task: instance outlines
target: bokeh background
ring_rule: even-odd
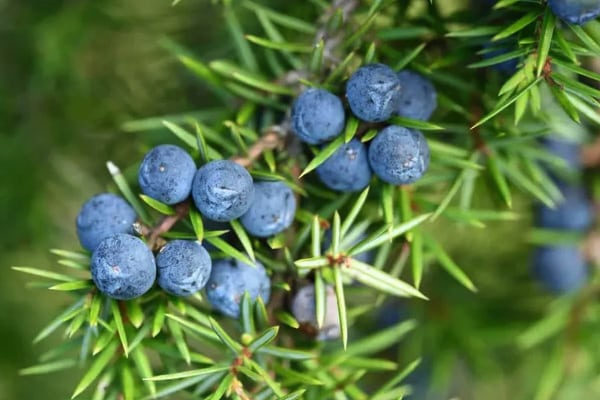
[[[60,341],[59,337],[32,346],[32,339],[69,299],[59,294],[26,287],[27,278],[11,270],[10,265],[51,267],[53,261],[48,252],[49,247],[78,248],[74,230],[74,219],[80,205],[85,199],[107,187],[111,180],[104,167],[108,158],[126,167],[140,158],[145,146],[137,135],[122,131],[123,122],[149,116],[200,109],[211,102],[197,82],[179,66],[163,45],[165,38],[175,39],[204,54],[225,54],[229,48],[215,45],[226,43],[224,30],[214,23],[217,10],[209,1],[190,1],[173,8],[167,0],[52,0],[36,1],[0,0],[0,227],[0,263],[2,274],[0,281],[0,399],[68,399],[80,372],[71,370],[67,373],[25,378],[18,376],[18,369],[34,364],[37,356]]]
[[[176,40],[206,58],[224,57],[232,53],[231,43],[219,16],[219,9],[206,0],[183,1],[173,8],[168,0],[46,0],[42,1],[0,0],[0,269],[0,399],[68,399],[81,371],[23,378],[18,376],[18,369],[35,364],[38,355],[60,342],[59,334],[40,344],[31,345],[32,339],[69,299],[63,295],[27,287],[27,278],[11,270],[10,265],[52,267],[49,248],[79,248],[74,232],[74,219],[82,202],[112,183],[104,164],[109,159],[124,167],[138,163],[151,141],[161,141],[160,133],[149,139],[123,129],[124,122],[147,117],[200,110],[215,102],[192,75],[185,71],[166,48],[167,39]],[[451,365],[452,378],[445,378],[464,399],[510,399],[515,384],[526,393],[534,389],[546,349],[524,355],[514,351],[514,336],[538,317],[550,298],[542,294],[531,282],[528,272],[528,247],[524,242],[530,204],[516,200],[518,210],[526,216],[521,221],[490,224],[488,230],[448,228],[438,236],[447,238],[447,250],[475,281],[481,291],[477,296],[466,291],[443,273],[429,284],[428,293],[435,293],[427,306],[414,312],[426,324],[415,353],[425,349],[427,359],[435,360],[436,365]],[[564,399],[578,399],[589,388],[578,387],[562,394]],[[450,0],[443,2],[453,6],[466,1]]]

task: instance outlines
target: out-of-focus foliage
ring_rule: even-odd
[[[593,318],[588,318],[582,329],[566,315],[576,314],[578,303],[568,299],[552,300],[531,281],[527,245],[531,197],[547,202],[552,186],[541,169],[528,157],[536,154],[535,136],[544,130],[531,115],[551,109],[544,88],[546,54],[560,59],[561,45],[546,47],[559,25],[540,2],[504,0],[493,17],[471,18],[479,15],[463,1],[412,1],[409,13],[404,2],[373,1],[373,10],[385,4],[396,14],[369,15],[366,5],[354,22],[364,31],[346,32],[345,51],[355,50],[354,65],[367,55],[398,60],[397,68],[409,64],[434,78],[441,95],[440,120],[444,133],[434,124],[425,124],[434,154],[433,173],[418,184],[417,204],[440,217],[433,224],[416,231],[422,257],[407,274],[430,298],[429,302],[402,301],[389,304],[391,313],[414,316],[419,324],[399,347],[383,355],[394,360],[402,368],[421,355],[423,367],[409,379],[423,398],[423,387],[465,399],[549,398],[560,385],[556,399],[595,398],[599,391],[594,358],[578,342],[594,343]],[[80,203],[109,182],[103,166],[107,157],[124,166],[134,165],[149,145],[171,139],[166,129],[144,132],[143,141],[129,131],[144,131],[124,122],[144,117],[202,110],[221,103],[218,93],[206,92],[193,74],[192,62],[196,57],[209,65],[218,80],[238,89],[258,86],[252,75],[245,73],[258,65],[248,50],[256,51],[274,76],[278,65],[298,65],[302,53],[313,51],[308,43],[313,32],[286,38],[294,43],[282,44],[264,12],[247,6],[235,10],[245,33],[257,34],[241,44],[228,37],[220,7],[207,1],[184,0],[175,8],[160,0],[46,1],[40,4],[0,1],[0,154],[7,167],[0,172],[1,245],[6,249],[2,265],[21,263],[52,265],[53,259],[35,260],[46,248],[76,243],[71,223]],[[31,350],[29,339],[56,314],[53,301],[65,306],[68,298],[32,290],[23,295],[23,279],[10,272],[11,279],[0,280],[1,330],[7,356],[0,360],[0,398],[38,398],[42,389],[49,399],[69,397],[78,377],[62,375],[24,380],[16,378],[15,369],[37,363],[33,354],[42,354],[39,343]],[[482,68],[500,61],[485,56],[485,45],[494,35],[514,37],[511,57],[520,60],[519,72],[504,87],[504,77]],[[315,19],[315,10],[328,2],[315,0],[308,2],[274,2],[277,8],[300,19]],[[568,38],[578,42],[577,55],[586,55],[595,44],[585,31],[574,29]],[[554,92],[566,112],[575,120],[587,104]],[[597,94],[563,77],[561,85],[593,105]],[[373,334],[374,325],[364,324],[351,331],[350,344]],[[353,287],[353,311],[359,314],[358,300],[374,304],[373,295]],[[566,115],[558,109],[544,123],[566,126]],[[243,66],[232,73],[231,64],[210,61],[235,58]],[[327,84],[340,83],[342,73],[324,78]],[[194,51],[190,58],[180,58],[183,52],[176,42]],[[376,390],[381,383],[364,380],[365,389]],[[413,211],[405,206],[401,220],[409,220]],[[406,15],[396,26],[390,26],[390,18]],[[569,60],[562,60],[557,69],[572,67]],[[372,52],[364,35],[378,44]],[[488,123],[471,132],[469,127],[483,121]],[[266,102],[273,97],[263,96],[252,100]],[[290,90],[273,84],[268,90]],[[273,102],[272,107],[284,109],[287,105]],[[484,152],[478,140],[488,141]],[[187,72],[173,55],[184,61]],[[584,133],[573,128],[573,137]],[[513,121],[526,122],[518,128]],[[400,190],[397,197],[409,196]]]
[[[209,105],[213,102],[177,64],[161,45],[162,38],[168,35],[207,53],[222,53],[228,50],[216,45],[224,40],[222,29],[213,23],[214,7],[207,2],[187,3],[175,8],[163,0],[99,1],[54,0],[34,1],[0,0],[0,183],[0,265],[4,266],[0,289],[0,399],[55,399],[68,397],[78,375],[70,373],[24,379],[18,376],[18,369],[32,363],[42,350],[52,348],[56,341],[32,346],[30,341],[44,324],[44,320],[65,302],[66,298],[27,288],[25,278],[8,270],[8,266],[26,258],[37,264],[50,263],[47,248],[75,241],[73,221],[82,201],[105,187],[111,181],[104,168],[104,161],[109,157],[126,162],[146,148],[133,136],[120,140],[119,124],[125,120]]]

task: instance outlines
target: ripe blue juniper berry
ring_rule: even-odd
[[[553,208],[543,205],[538,206],[537,217],[538,225],[545,228],[556,229],[561,229],[575,231],[583,231],[590,227],[593,221],[593,210],[591,202],[584,188],[580,185],[558,182],[558,186],[565,200],[560,202]]]
[[[266,273],[264,266],[259,261],[254,265],[249,265],[235,259],[223,259],[214,262],[209,280],[206,286],[206,295],[208,300],[214,308],[223,314],[233,318],[238,318],[240,311],[240,302],[244,293],[248,291],[249,297],[253,300],[260,296],[265,303],[269,302],[270,294],[270,280]]]
[[[325,90],[321,89],[312,88],[305,91],[298,96],[294,102],[291,109],[292,130],[299,139],[304,142],[310,144],[318,144],[326,142],[333,139],[341,133],[344,127],[345,121],[345,113],[341,100],[333,94]]]
[[[540,143],[548,152],[563,160],[567,168],[554,169],[549,171],[552,178],[561,192],[563,198],[553,209],[541,204],[537,209],[537,224],[544,228],[572,231],[583,231],[590,227],[593,221],[593,209],[584,187],[579,183],[570,181],[578,178],[582,164],[580,156],[581,149],[579,144],[554,135],[541,138]],[[549,290],[557,294],[567,293],[578,289],[585,284],[588,275],[586,264],[581,250],[574,246],[553,244],[538,248],[534,251],[533,262],[533,275]],[[565,176],[569,181],[564,180]]]
[[[564,245],[553,245],[535,248],[533,259],[533,274],[542,284],[546,289],[554,293],[559,294],[567,293],[575,291],[582,287],[586,282],[588,277],[588,271],[586,263],[580,249],[574,246]]]
[[[546,206],[540,206],[538,210],[538,222],[540,226],[553,229],[560,229],[581,231],[586,229],[591,225],[593,218],[593,211],[591,201],[588,196],[585,189],[579,181],[582,166],[581,153],[581,144],[555,135],[550,135],[541,139],[541,144],[548,152],[561,159],[567,167],[552,169],[548,171],[563,195],[563,200],[553,209]]]
[[[190,195],[193,179],[196,172],[196,167],[194,162],[190,155],[183,149],[174,145],[159,145],[148,152],[145,156],[140,166],[138,174],[138,180],[142,192],[152,198],[169,205],[175,204],[183,201]]]
[[[248,211],[240,218],[240,222],[251,235],[258,237],[266,237],[274,235],[281,232],[290,226],[294,219],[296,208],[296,199],[293,192],[285,183],[277,181],[263,181],[254,183],[254,198]]]
[[[316,339],[325,340],[337,339],[340,335],[340,327],[337,303],[334,290],[331,286],[326,286],[325,317],[324,315],[323,325],[319,330],[316,317],[315,292],[314,285],[310,284],[299,289],[293,298],[290,307],[293,315],[300,324],[306,324],[313,330],[317,332]]]
[[[545,150],[564,161],[570,172],[579,172],[579,170],[582,166],[581,155],[581,146],[579,143],[554,135],[550,135],[542,138],[540,141]]]
[[[396,185],[412,183],[421,177],[426,171],[429,165],[430,155],[429,147],[423,134],[419,131],[394,125],[391,125],[381,130],[371,142],[369,148],[369,161],[372,169],[377,176],[384,181]]]
[[[368,160],[367,149],[365,145],[358,139],[352,139],[351,141],[340,146],[330,157],[317,167],[316,172],[320,180],[330,189],[343,192],[349,192],[362,190],[368,185],[371,179],[372,173]]]
[[[400,81],[401,87],[397,105],[396,114],[403,117],[421,120],[428,120],[431,116],[437,106],[437,94],[435,89],[430,80],[413,71],[406,70],[398,73],[398,77]]]
[[[399,95],[401,90],[401,85],[397,74],[388,66],[381,64],[369,64],[360,68],[351,75],[346,85],[346,97],[353,114],[362,120],[370,122],[381,122],[389,119],[397,108]]]
[[[565,21],[572,24],[581,25],[599,16],[600,16],[600,2],[597,0],[549,0],[548,5],[556,16]]]
[[[211,161],[199,168],[195,175],[192,187],[192,194],[195,205],[204,216],[215,221],[226,222],[238,218],[248,211],[254,195],[254,189],[252,177],[243,167],[229,160]]]
[[[173,240],[166,244],[160,251],[156,257],[156,261],[158,277],[158,284],[162,289],[171,294],[177,296],[189,296],[201,290],[206,284],[210,275],[212,263],[209,255],[205,248],[197,241],[183,240]]]
[[[132,226],[136,220],[136,213],[132,207],[120,196],[110,193],[102,193],[91,198],[82,206],[76,220],[77,235],[82,246],[89,251],[93,251],[103,239],[117,233],[132,233]]]
[[[144,294],[152,287],[156,277],[156,268],[154,256],[150,250],[142,240],[129,234],[120,233],[104,238],[93,253],[91,263],[91,273],[93,281],[99,290],[109,297],[120,300],[126,300],[135,298]]]

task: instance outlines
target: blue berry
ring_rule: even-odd
[[[251,235],[258,237],[266,237],[274,235],[281,232],[290,226],[294,219],[296,208],[296,200],[293,192],[285,183],[277,181],[254,182],[254,199],[248,211],[241,217],[240,222]]]
[[[321,89],[311,88],[300,94],[293,104],[291,109],[292,131],[304,142],[310,144],[319,144],[333,139],[341,133],[345,124],[345,113],[341,100],[333,94],[325,90]]]
[[[398,73],[398,77],[400,81],[401,88],[396,113],[400,116],[413,119],[422,120],[428,120],[437,106],[437,93],[431,81],[416,72],[406,70]]]
[[[251,299],[255,300],[259,295],[266,304],[269,300],[270,294],[270,280],[262,264],[258,262],[253,266],[241,262],[235,259],[226,259],[214,262],[209,280],[206,286],[206,292],[207,298],[213,307],[225,315],[235,318],[239,317],[240,309],[240,302],[244,293],[248,292]]]
[[[98,289],[109,297],[120,300],[126,300],[141,296],[151,288],[156,278],[156,268],[154,256],[150,250],[142,240],[129,234],[120,233],[105,238],[97,247],[92,256],[91,265],[91,276]]]
[[[576,185],[560,183],[559,181],[558,186],[562,193],[564,200],[556,205],[554,209],[543,205],[538,208],[538,224],[544,228],[580,231],[586,230],[593,222],[593,214],[592,205],[583,187]]]
[[[600,2],[597,0],[549,0],[548,5],[556,16],[565,21],[572,24],[581,25],[599,16],[600,16]]]
[[[549,152],[555,156],[562,159],[570,169],[575,170],[580,169],[582,165],[581,158],[581,146],[579,143],[556,136],[547,136],[541,139],[542,146]]]
[[[371,167],[376,175],[384,181],[396,185],[409,184],[420,178],[426,171],[429,165],[430,154],[428,145],[425,138],[420,131],[415,130],[393,125],[391,125],[381,130],[370,144],[369,151],[369,160]]]
[[[534,253],[533,264],[533,275],[550,291],[557,294],[573,292],[584,286],[588,278],[588,272],[586,263],[582,254],[578,248],[574,246],[560,245],[562,246],[548,246],[536,248]]]
[[[136,220],[136,214],[133,208],[121,197],[117,195],[109,193],[102,193],[91,198],[83,205],[77,217],[76,222],[77,235],[82,246],[89,251],[93,251],[103,239],[117,233],[133,233],[132,226]]]
[[[317,339],[324,340],[337,339],[340,335],[340,326],[338,312],[337,302],[334,290],[331,286],[326,286],[325,316],[323,321],[323,325],[319,330],[316,318],[315,293],[314,285],[308,285],[299,289],[292,300],[291,307],[292,313],[297,321],[302,324],[307,324],[318,331]]]
[[[316,172],[321,181],[328,187],[333,190],[345,192],[359,191],[365,188],[369,183],[371,179],[372,173],[368,160],[368,155],[366,146],[359,139],[352,139],[351,141],[340,146],[327,160],[317,167]]]
[[[212,263],[208,253],[202,245],[196,241],[182,240],[172,240],[164,246],[156,257],[156,261],[158,276],[158,284],[162,289],[171,294],[177,296],[188,296],[193,294],[202,289],[206,284],[209,278]]]
[[[397,107],[398,99],[401,89],[400,81],[396,73],[392,69],[385,65],[381,64],[368,64],[358,69],[349,79],[346,86],[346,96],[350,107],[353,113],[362,120],[372,122],[379,122],[384,121],[390,118]]]
[[[138,174],[138,180],[142,192],[152,198],[169,205],[175,204],[183,201],[190,195],[192,183],[196,171],[196,167],[194,161],[188,153],[180,147],[173,145],[159,145],[146,154],[140,166]]]
[[[192,187],[192,196],[198,210],[206,217],[215,221],[224,222],[230,221],[239,217],[248,211],[254,194],[253,180],[249,173],[241,166],[229,160],[215,160],[207,163],[196,172]]]

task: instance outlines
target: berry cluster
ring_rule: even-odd
[[[383,126],[368,146],[360,140],[355,138],[342,145],[316,169],[319,179],[330,189],[338,191],[359,191],[369,184],[373,172],[383,181],[396,185],[409,184],[420,178],[428,168],[430,155],[426,140],[420,131],[396,125]],[[369,64],[360,68],[351,75],[346,85],[346,100],[353,115],[366,123],[378,124],[387,121],[394,115],[413,119],[426,120],[431,116],[437,105],[436,92],[431,82],[420,75],[411,71],[402,71],[398,74],[384,64]],[[341,99],[324,89],[311,88],[303,92],[295,101],[291,110],[292,130],[301,141],[313,145],[321,145],[333,140],[341,134],[345,125],[346,113]]]
[[[575,143],[554,137],[548,137],[543,140],[543,145],[550,153],[563,160],[571,173],[567,177],[557,176],[551,172],[551,176],[562,194],[563,200],[553,208],[543,205],[539,206],[537,210],[537,224],[544,228],[572,232],[582,232],[588,229],[593,221],[593,212],[591,203],[583,186],[573,181],[581,168],[580,155],[580,146]],[[554,293],[564,293],[576,290],[585,284],[588,274],[586,262],[582,253],[578,247],[574,245],[559,244],[542,246],[535,249],[533,261],[533,273],[545,287]]]
[[[207,298],[215,308],[227,315],[234,317],[239,313],[238,302],[245,291],[254,299],[259,296],[268,301],[271,283],[261,263],[251,266],[232,259],[212,261],[208,251],[196,240],[172,240],[162,247],[156,256],[144,241],[136,236],[133,227],[137,218],[135,210],[120,196],[104,193],[93,197],[84,204],[77,218],[77,232],[82,246],[92,252],[91,271],[93,280],[100,291],[113,298],[123,300],[135,298],[147,292],[155,282],[167,293],[177,296],[189,296],[206,287]],[[266,181],[255,182],[244,168],[232,161],[226,160],[209,161],[198,169],[190,155],[178,146],[161,144],[147,153],[139,167],[138,179],[141,190],[144,194],[169,206],[186,201],[191,196],[196,207],[209,224],[228,222],[238,218],[248,233],[257,237],[267,237],[283,231],[292,223],[296,208],[296,200],[292,191],[285,183]]]
[[[104,193],[94,197],[84,204],[77,218],[77,231],[82,246],[93,253],[91,265],[92,278],[99,290],[112,298],[124,300],[144,295],[156,282],[164,291],[174,296],[189,296],[205,288],[207,300],[223,314],[233,317],[239,316],[239,301],[246,291],[254,299],[259,296],[266,302],[269,298],[271,284],[263,264],[247,265],[235,259],[212,260],[208,250],[200,242],[189,240],[173,240],[167,243],[154,255],[150,246],[137,236],[133,228],[137,218],[135,210],[120,196]],[[356,191],[368,186],[373,172],[383,181],[393,184],[408,184],[420,178],[429,165],[429,148],[421,131],[384,123],[394,115],[414,119],[427,120],[436,108],[436,93],[433,85],[419,74],[409,71],[395,72],[383,64],[370,64],[358,69],[349,79],[346,86],[346,99],[351,112],[367,124],[380,130],[368,147],[357,137],[344,144],[317,168],[317,175],[326,186],[336,191]],[[191,200],[207,224],[222,223],[238,220],[247,232],[254,237],[265,238],[280,233],[292,224],[296,210],[296,199],[291,189],[281,181],[254,181],[248,171],[236,162],[228,160],[209,161],[197,169],[195,162],[186,151],[176,145],[159,145],[148,152],[141,163],[138,175],[139,188],[147,196],[166,205],[176,205]],[[313,145],[321,145],[338,137],[346,125],[344,104],[338,97],[323,89],[308,89],[298,96],[291,109],[292,130],[303,142]],[[314,288],[307,287],[298,291],[291,308],[299,320],[314,327]],[[327,311],[327,326],[319,330],[318,338],[332,338],[340,335],[335,306]],[[356,256],[360,261],[369,262],[373,254],[367,253]],[[325,236],[323,246],[327,249],[331,240],[329,231]],[[333,297],[326,303],[336,303]],[[352,240],[361,240],[362,234]]]

